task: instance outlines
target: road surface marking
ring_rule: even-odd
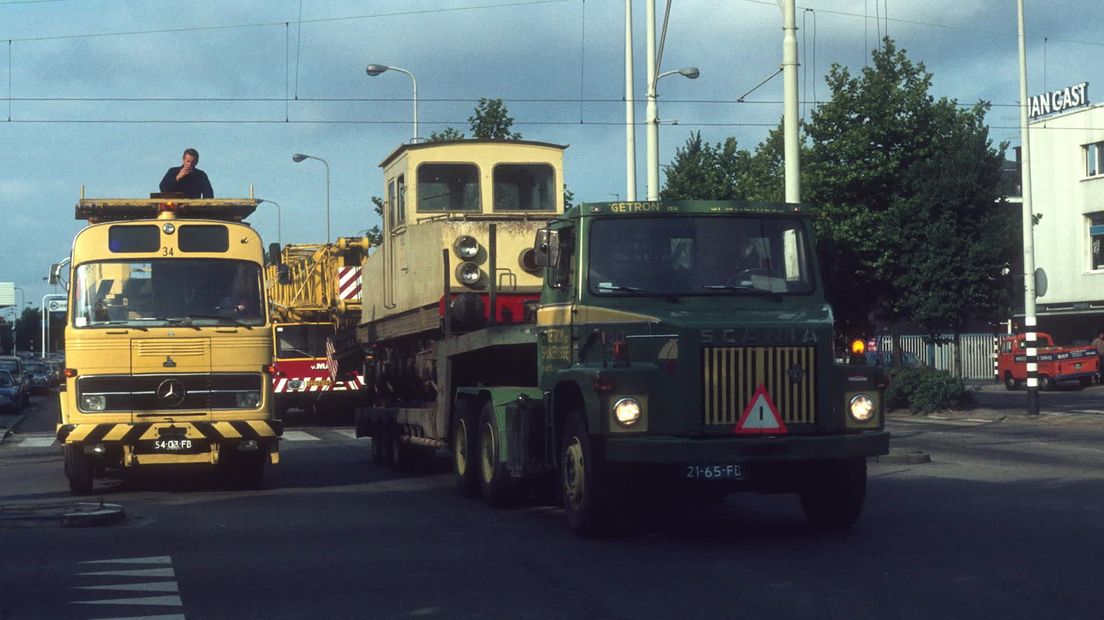
[[[52,435],[48,435],[44,436],[25,436],[15,442],[21,447],[30,448],[42,448],[49,447],[55,444],[56,438]]]
[[[148,564],[171,565],[172,561],[170,556],[152,556],[148,557],[123,558],[87,561],[80,562],[80,564]]]
[[[138,591],[149,592],[179,592],[177,582],[173,581],[166,581],[162,582],[157,582],[135,583],[89,586],[78,586],[73,589],[88,590]]]
[[[357,439],[355,429],[335,429],[334,432],[341,435],[351,439]]]
[[[290,430],[292,431],[284,431],[282,438],[289,441],[320,441],[319,437],[310,434],[302,431]]]
[[[173,606],[178,607],[183,606],[181,599],[178,595],[168,595],[166,596],[156,596],[131,598],[109,599],[82,601],[73,601],[77,604],[94,605],[141,605],[164,606]]]

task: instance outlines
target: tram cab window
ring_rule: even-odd
[[[418,213],[431,212],[447,212],[454,211],[481,212],[479,177],[479,169],[475,164],[449,163],[424,163],[417,168],[417,209]]]
[[[500,164],[495,167],[493,174],[494,208],[495,212],[506,211],[554,211],[556,192],[554,168],[546,164]]]

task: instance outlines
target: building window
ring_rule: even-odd
[[[1089,216],[1089,228],[1091,260],[1090,268],[1093,270],[1104,270],[1104,213],[1097,213]]]
[[[1104,142],[1096,142],[1085,146],[1086,176],[1090,177],[1104,175],[1104,169],[1101,168],[1104,166]]]

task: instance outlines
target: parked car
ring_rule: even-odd
[[[45,362],[38,360],[24,362],[24,367],[30,378],[30,386],[32,392],[48,392],[57,385],[57,380],[54,372]]]
[[[21,396],[21,406],[29,403],[31,387],[30,382],[30,376],[25,372],[23,359],[15,356],[0,356],[0,369],[7,370],[11,375],[15,383],[19,388]]]
[[[0,368],[0,410],[19,411],[23,406],[24,402],[22,393],[20,388],[13,376],[9,371]]]

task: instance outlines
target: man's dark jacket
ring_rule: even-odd
[[[177,192],[181,193],[187,198],[213,198],[214,194],[208,178],[204,171],[197,168],[177,182],[176,176],[183,167],[179,166],[171,168],[167,171],[160,184],[160,191],[164,193]]]

